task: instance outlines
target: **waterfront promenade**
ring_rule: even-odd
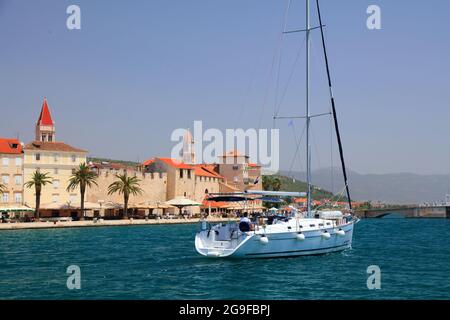
[[[60,228],[83,227],[94,227],[117,226],[146,225],[180,224],[199,223],[199,218],[191,219],[186,219],[180,218],[178,219],[152,219],[146,220],[142,219],[124,220],[107,220],[91,221],[93,220],[78,221],[34,222],[0,223],[0,231],[5,230],[32,229],[43,229]],[[214,217],[206,220],[209,222],[220,222],[234,220],[229,218],[218,218]]]

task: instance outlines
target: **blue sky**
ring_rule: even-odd
[[[24,142],[32,140],[43,97],[47,97],[57,128],[57,139],[89,150],[91,155],[140,161],[156,155],[168,156],[173,145],[169,135],[176,128],[193,126],[193,120],[202,120],[205,128],[271,127],[276,96],[284,90],[296,55],[305,37],[299,34],[283,37],[278,92],[276,88],[277,73],[271,68],[274,52],[279,52],[279,38],[286,1],[263,0],[119,1],[46,1],[0,0],[0,137],[15,137],[18,133]],[[450,25],[449,21],[450,3],[443,0],[421,1],[355,0],[339,1],[321,0],[336,100],[348,167],[362,173],[412,172],[417,173],[450,173],[450,93],[448,76],[450,72]],[[326,111],[329,107],[319,32],[314,32],[312,43],[312,109],[316,112]],[[301,114],[304,109],[304,55],[302,51],[279,114]],[[314,168],[330,166],[330,131],[329,118],[313,122],[314,143],[318,149],[313,154]],[[275,123],[281,131],[281,167],[290,170],[295,148],[294,132],[285,120]],[[304,24],[304,0],[293,0],[288,22],[288,29],[302,28]],[[66,7],[75,3],[81,7],[82,30],[67,30],[66,25]],[[366,29],[366,10],[369,4],[379,4],[382,15],[382,30]],[[302,121],[296,119],[294,128],[299,136],[303,126]],[[298,159],[292,170],[304,169],[304,160]]]

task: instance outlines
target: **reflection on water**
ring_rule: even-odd
[[[57,299],[432,299],[450,299],[450,283],[448,273],[450,269],[450,248],[443,239],[448,239],[450,235],[450,221],[442,219],[367,219],[357,224],[355,228],[353,248],[342,252],[323,255],[280,259],[246,260],[219,260],[200,257],[195,252],[193,241],[197,225],[135,226],[45,230],[28,230],[4,231],[0,233],[0,255],[2,263],[0,270],[0,298]],[[66,285],[66,267],[73,264],[81,266],[82,290],[67,290]],[[381,290],[368,290],[366,286],[367,276],[366,270],[369,265],[378,265],[382,269]]]

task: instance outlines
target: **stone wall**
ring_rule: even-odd
[[[164,173],[144,173],[134,170],[127,170],[127,176],[136,176],[140,181],[140,186],[145,192],[141,195],[136,196],[131,195],[129,200],[130,204],[135,204],[148,201],[156,203],[161,202],[162,203],[166,201],[167,175]],[[96,203],[100,200],[105,202],[109,201],[122,204],[123,202],[123,196],[116,193],[112,195],[108,195],[108,186],[117,180],[115,174],[123,174],[125,170],[116,170],[102,169],[98,171],[98,177],[97,181],[98,187],[94,186],[86,191],[87,194],[86,201]]]

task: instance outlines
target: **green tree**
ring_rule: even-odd
[[[275,191],[280,191],[281,189],[281,184],[282,186],[281,180],[277,177],[276,177],[272,179],[272,190]]]
[[[263,176],[262,181],[263,190],[270,190],[272,185],[272,177],[270,176]]]
[[[81,163],[78,169],[74,171],[69,180],[69,183],[67,187],[67,191],[69,192],[79,187],[80,189],[80,205],[81,213],[80,220],[84,220],[84,211],[85,195],[86,189],[91,187],[94,185],[98,186],[96,181],[97,177],[98,177],[96,173],[91,170],[89,166],[85,163]]]
[[[49,173],[41,173],[40,171],[36,170],[33,174],[31,180],[25,183],[26,188],[30,188],[34,187],[35,189],[35,213],[34,215],[36,219],[39,219],[39,215],[40,203],[42,187],[52,182],[52,178],[49,175]]]
[[[263,188],[264,190],[273,191],[277,191],[281,190],[282,183],[280,179],[281,178],[270,176],[263,176],[263,182],[262,180]]]
[[[116,181],[109,185],[108,190],[108,195],[116,193],[123,194],[124,200],[124,213],[123,218],[126,219],[128,218],[128,203],[130,195],[139,195],[143,193],[143,189],[141,189],[139,184],[140,180],[135,176],[129,177],[125,174],[120,175],[116,174]]]

